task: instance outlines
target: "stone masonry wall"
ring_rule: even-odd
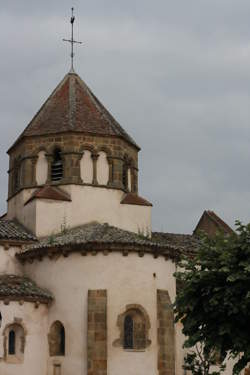
[[[109,185],[119,189],[123,189],[122,177],[123,171],[123,166],[125,161],[129,161],[132,173],[132,190],[137,193],[138,187],[138,179],[137,175],[138,167],[138,150],[133,146],[121,139],[113,137],[88,136],[80,134],[60,134],[53,136],[41,136],[25,138],[13,148],[9,152],[10,157],[9,170],[9,198],[18,191],[14,187],[15,174],[18,167],[19,173],[19,188],[36,187],[35,174],[35,169],[39,151],[45,151],[48,161],[50,170],[50,165],[53,155],[53,150],[57,147],[61,149],[64,163],[64,177],[62,183],[72,183],[81,184],[80,171],[80,160],[85,149],[91,151],[94,163],[97,159],[100,151],[106,152],[110,169]]]
[[[175,375],[175,338],[174,319],[174,315],[172,306],[168,291],[164,290],[157,290],[157,308],[158,330],[158,370],[159,375]]]
[[[88,355],[88,375],[107,375],[107,290],[89,290],[88,293],[88,349],[87,347]]]

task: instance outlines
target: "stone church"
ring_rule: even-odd
[[[199,229],[204,229],[212,236],[218,228],[227,233],[233,230],[212,211],[205,211],[192,235],[185,235],[165,233],[151,233],[151,216],[152,204],[140,195],[138,189],[138,153],[141,149],[105,108],[79,76],[72,69],[62,80],[9,150],[9,173],[8,210],[0,219],[0,375],[184,375],[182,367],[185,353],[182,347],[183,339],[180,325],[175,325],[171,304],[176,296],[176,283],[173,275],[181,253],[190,251],[198,244],[194,233]]]

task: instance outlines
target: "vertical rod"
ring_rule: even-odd
[[[74,8],[72,8],[72,17],[71,21],[72,20],[71,24],[72,28],[70,29],[72,29],[71,38],[72,43],[71,44],[71,67],[72,71],[74,69],[73,64],[74,52],[73,47],[74,49],[74,40],[73,36],[74,38],[73,32],[74,18],[73,20],[74,15],[73,14]]]

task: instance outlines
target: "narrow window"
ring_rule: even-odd
[[[52,324],[52,325],[50,329],[49,338],[49,348],[50,356],[64,356],[65,354],[65,331],[64,327],[61,322],[57,321]]]
[[[63,164],[61,154],[61,150],[57,148],[54,152],[52,165],[51,166],[51,180],[54,181],[60,181],[63,177]]]
[[[133,330],[134,326],[133,319],[130,315],[127,315],[124,320],[124,348],[127,349],[133,349]]]
[[[16,331],[12,330],[9,332],[8,349],[8,354],[11,355],[15,355],[16,349],[15,351],[16,347],[16,337],[15,332]]]

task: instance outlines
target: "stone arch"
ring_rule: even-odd
[[[51,325],[50,330],[48,337],[49,345],[49,350],[50,356],[65,356],[65,329],[63,325],[60,321],[57,320]]]
[[[18,321],[14,321],[13,323],[6,325],[6,326],[3,331],[4,341],[4,359],[9,363],[22,363],[24,358],[25,344],[26,339],[27,331],[22,324]]]
[[[151,344],[151,340],[149,340],[149,330],[151,326],[149,316],[145,309],[141,305],[135,304],[130,304],[132,305],[127,305],[125,311],[119,315],[117,321],[117,325],[120,331],[120,335],[119,339],[115,341],[113,345],[121,347],[125,349],[132,350],[145,350]]]

